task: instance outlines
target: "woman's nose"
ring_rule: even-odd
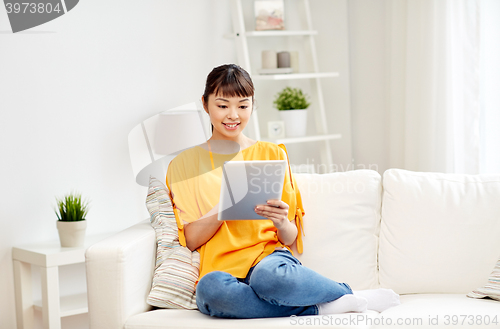
[[[228,116],[228,119],[234,120],[238,119],[238,115],[237,110],[238,109],[230,107],[230,108],[227,118]]]

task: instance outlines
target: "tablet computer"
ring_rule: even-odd
[[[269,199],[281,199],[285,176],[286,164],[286,160],[259,160],[255,161],[228,161],[224,163],[220,194],[218,220],[257,220],[268,219],[257,214],[254,210],[257,205],[265,205]]]

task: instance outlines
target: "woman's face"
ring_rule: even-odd
[[[237,96],[233,97],[225,97],[221,95],[210,94],[206,103],[202,100],[204,105],[205,111],[209,114],[211,122],[214,128],[212,134],[213,138],[218,139],[224,139],[237,141],[250,118],[253,105],[251,96],[247,97],[241,97]]]

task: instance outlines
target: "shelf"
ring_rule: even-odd
[[[71,316],[75,315],[88,313],[87,294],[84,293],[80,294],[60,297],[60,316],[63,317]],[[41,312],[42,310],[42,303],[39,299],[39,301],[34,302],[34,309]]]
[[[248,37],[268,37],[275,36],[279,37],[286,36],[306,36],[317,35],[318,33],[317,31],[313,30],[275,30],[271,31],[249,31],[244,33]]]
[[[252,31],[244,32],[245,37],[275,37],[296,36],[311,36],[319,34],[316,30],[274,30],[272,31]],[[237,34],[232,33],[230,34],[225,34],[224,37],[229,39],[240,36]]]
[[[336,77],[340,76],[338,72],[324,72],[316,73],[297,73],[285,74],[265,75],[261,75],[257,74],[252,76],[252,80],[285,80],[304,79],[325,78]]]
[[[287,144],[301,143],[308,142],[321,141],[328,140],[341,139],[343,135],[339,134],[329,134],[327,135],[318,135],[312,136],[296,137],[284,138],[274,139],[271,141],[279,145],[280,143]]]

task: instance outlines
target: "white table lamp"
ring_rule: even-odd
[[[165,179],[167,169],[169,162],[173,159],[175,155],[186,149],[205,142],[208,138],[206,119],[203,116],[203,112],[197,108],[195,103],[191,103],[176,108],[159,113],[147,119],[132,129],[128,136],[129,144],[129,149],[133,171],[136,178],[136,182],[143,186],[149,186],[149,175],[153,176],[161,181]]]

